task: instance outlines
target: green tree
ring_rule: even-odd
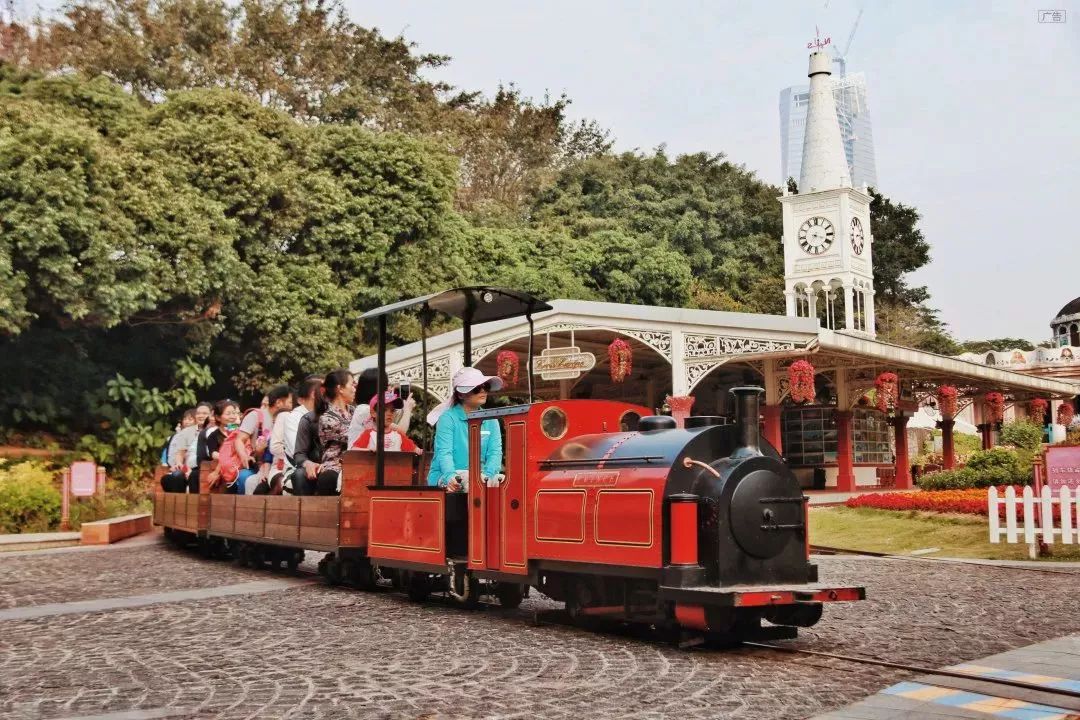
[[[916,209],[886,197],[873,188],[869,189],[873,199],[870,208],[870,217],[873,235],[874,284],[878,302],[893,300],[904,305],[918,305],[929,299],[929,293],[924,286],[909,286],[906,275],[925,265],[930,259],[930,246],[917,224],[920,216]]]
[[[782,290],[773,298],[760,290],[763,285],[776,289],[775,278],[782,278],[781,217],[775,198],[780,191],[757,180],[752,174],[717,155],[699,154],[680,156],[672,162],[661,149],[651,155],[630,153],[592,158],[573,164],[561,172],[551,187],[539,193],[530,213],[531,224],[541,230],[563,232],[603,253],[605,240],[615,239],[616,259],[622,247],[650,253],[661,267],[669,268],[678,258],[665,254],[670,251],[682,256],[677,260],[686,266],[685,283],[666,272],[639,272],[638,278],[677,283],[668,290],[646,287],[638,294],[636,302],[653,302],[644,297],[666,297],[665,304],[685,305],[691,299],[690,277],[695,278],[694,297],[707,306],[706,293],[722,293],[729,301],[749,311],[770,312],[782,309]],[[625,302],[634,297],[631,278],[615,261],[613,276],[593,281],[603,298]],[[597,235],[605,230],[615,234],[607,236]],[[592,267],[604,269],[603,263],[594,263]]]
[[[1022,351],[1032,351],[1036,349],[1036,346],[1027,340],[1019,338],[995,338],[997,339],[979,340],[972,340],[960,342],[961,352],[981,353],[1018,349]]]
[[[17,335],[35,321],[63,328],[77,324],[107,328],[129,320],[179,321],[202,314],[221,290],[236,259],[227,243],[219,239],[224,226],[222,215],[187,188],[171,184],[164,168],[127,151],[103,129],[114,126],[121,99],[93,83],[78,92],[59,92],[72,87],[75,82],[32,81],[22,94],[0,102],[0,281],[5,289],[0,307],[0,332]],[[176,264],[197,258],[208,265],[204,272],[176,275]],[[129,104],[125,111],[137,116],[142,110]]]

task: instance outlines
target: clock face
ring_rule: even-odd
[[[856,255],[861,255],[864,248],[864,233],[861,221],[857,218],[852,218],[850,226],[850,234],[852,249]]]
[[[834,240],[834,228],[830,221],[820,216],[810,218],[801,225],[798,234],[799,244],[805,252],[814,255],[818,255],[828,250]]]

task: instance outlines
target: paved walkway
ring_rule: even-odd
[[[735,718],[786,720],[830,712],[917,677],[896,669],[748,647],[726,651],[682,650],[638,637],[533,622],[533,612],[559,606],[535,593],[517,610],[462,611],[438,600],[417,606],[398,593],[354,591],[211,561],[138,538],[115,546],[0,554],[0,718],[16,720],[178,718],[514,718],[684,720]],[[869,599],[827,608],[823,621],[786,646],[930,667],[960,663],[987,664],[979,658],[1080,631],[1073,598],[1080,583],[1079,572],[1048,573],[994,566],[837,556],[819,558],[822,582],[865,584]],[[1054,677],[1065,677],[1041,668],[1020,668]]]
[[[817,716],[816,720],[895,720],[915,718],[1013,718],[1019,720],[1067,720],[1080,717],[1080,635],[1071,635],[995,655],[971,662],[950,666],[943,669],[965,676],[935,675],[920,676],[891,685],[875,695],[837,711]],[[1000,680],[1022,684],[1026,687],[995,682]]]

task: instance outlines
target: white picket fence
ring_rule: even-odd
[[[995,487],[988,488],[988,506],[990,543],[1000,543],[1002,535],[1008,543],[1024,542],[1030,545],[1037,542],[1037,535],[1041,535],[1041,542],[1050,545],[1056,541],[1065,544],[1080,543],[1080,491],[1072,491],[1067,487],[1061,487],[1056,497],[1045,485],[1037,498],[1031,486],[1025,486],[1019,498],[1014,487],[1008,486],[1002,496]],[[1055,506],[1060,508],[1060,521],[1055,524],[1054,511]],[[1005,509],[1004,528],[1001,521],[999,508],[1003,505]]]

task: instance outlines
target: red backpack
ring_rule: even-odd
[[[234,482],[237,478],[240,471],[245,468],[235,446],[235,439],[240,430],[238,428],[228,433],[218,451],[218,473],[221,479],[228,483]],[[244,442],[249,458],[254,453],[250,437]],[[241,421],[241,426],[248,415],[254,412],[261,412],[258,408],[247,411]]]

